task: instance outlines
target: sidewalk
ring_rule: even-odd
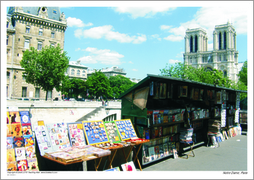
[[[253,170],[247,168],[247,141],[248,135],[239,135],[234,137],[233,137],[220,143],[220,147],[216,148],[207,147],[205,146],[201,146],[194,148],[195,157],[190,156],[188,159],[179,158],[175,159],[171,158],[164,160],[166,161],[161,161],[156,164],[143,168],[143,172],[146,171],[178,171],[177,173],[179,174],[179,171],[210,171],[208,174],[212,171],[220,171],[219,174],[225,174],[225,172],[229,172],[236,171],[241,173],[242,171],[246,173],[246,171],[250,171],[248,175],[252,175],[250,174]],[[197,172],[194,173],[198,174]]]

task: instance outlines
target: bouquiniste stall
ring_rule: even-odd
[[[193,81],[177,78],[153,75],[146,75],[148,76],[121,95],[122,103],[122,119],[131,119],[138,137],[151,140],[149,142],[142,145],[142,152],[139,156],[139,160],[142,162],[142,166],[146,166],[153,162],[169,157],[176,157],[176,152],[180,155],[194,146],[205,145],[219,148],[218,144],[226,139],[239,134],[240,130],[239,124],[240,98],[241,91]]]

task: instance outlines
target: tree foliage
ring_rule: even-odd
[[[103,96],[105,98],[112,97],[112,88],[110,87],[110,83],[108,78],[100,71],[96,71],[95,73],[92,73],[92,75],[88,77],[86,82],[87,84],[87,89],[89,90],[89,94],[97,97]]]
[[[33,47],[30,48],[30,50],[26,50],[23,54],[23,57],[20,63],[22,68],[24,68],[24,72],[23,76],[25,77],[27,83],[34,84],[32,85],[43,87],[41,88],[47,92],[52,91],[55,87],[57,91],[61,90],[61,84],[65,77],[65,73],[67,69],[69,61],[69,57],[66,56],[67,53],[61,49],[59,44],[55,47],[51,46],[47,46],[43,48],[39,51]],[[49,93],[46,93],[46,101],[47,99],[47,94]]]
[[[238,75],[239,79],[239,81],[240,81],[245,85],[247,86],[247,61],[245,61]]]
[[[66,76],[66,78],[63,82],[62,94],[63,94],[67,97],[77,98],[76,99],[80,96],[84,98],[85,96],[86,98],[86,92],[87,88],[86,83],[84,80],[76,78],[74,78],[68,79],[70,78]]]
[[[112,88],[113,97],[118,98],[120,95],[121,94],[131,87],[137,83],[132,82],[130,79],[129,79],[123,76],[119,75],[115,76],[110,76],[109,80],[111,88]]]
[[[195,68],[191,66],[184,66],[184,64],[182,63],[177,63],[176,65],[172,66],[173,65],[166,64],[166,66],[164,69],[160,69],[161,75],[166,76],[168,76],[178,78],[186,79],[194,81],[201,82],[209,84],[216,85],[229,88],[232,86],[232,82],[228,77],[224,77],[223,72],[219,71],[215,69],[211,70],[208,70],[202,67],[198,68]]]

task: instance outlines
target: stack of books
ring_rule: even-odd
[[[208,135],[216,135],[220,133],[221,129],[221,122],[220,120],[210,119],[209,118],[208,125]]]
[[[193,132],[193,128],[183,128],[181,129],[180,130],[180,135],[179,139],[180,137],[180,142],[183,143],[191,143],[192,141]]]

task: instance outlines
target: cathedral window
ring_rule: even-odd
[[[223,71],[224,77],[227,77],[227,71],[225,70]]]
[[[220,43],[222,43],[221,39],[222,41],[222,35],[220,31],[219,36],[219,50],[223,49],[222,48],[222,44]]]
[[[195,36],[195,52],[197,52],[198,48],[198,38],[196,34]]]
[[[226,46],[226,38],[227,40],[226,36],[226,32],[224,32],[224,38],[223,36],[224,42],[224,49],[228,48]]]
[[[193,52],[193,37],[191,35],[190,40],[190,52]]]

